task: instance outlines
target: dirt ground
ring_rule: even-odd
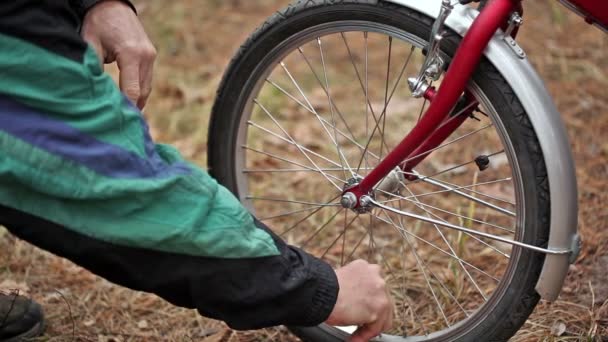
[[[566,124],[576,162],[579,192],[579,229],[584,245],[577,262],[572,266],[559,300],[553,303],[541,303],[513,341],[600,341],[608,339],[608,211],[608,140],[608,36],[592,27],[554,1],[537,0],[525,2],[525,22],[518,39],[545,82]],[[19,289],[29,293],[45,307],[48,321],[48,332],[42,341],[298,341],[283,328],[246,332],[234,332],[221,323],[201,317],[194,311],[174,307],[153,295],[135,292],[112,284],[67,261],[35,248],[13,237],[0,227],[0,289]],[[252,30],[274,11],[287,3],[283,0],[242,1],[149,0],[136,2],[141,17],[159,52],[155,76],[155,88],[145,112],[156,140],[177,146],[185,156],[204,167],[206,163],[206,140],[208,117],[219,81],[232,54]],[[116,75],[115,67],[108,67],[109,71]]]

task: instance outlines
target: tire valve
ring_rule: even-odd
[[[475,162],[480,171],[484,171],[485,170],[489,167],[490,161],[489,157],[486,155],[479,155],[475,160]]]

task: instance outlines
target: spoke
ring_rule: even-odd
[[[314,232],[300,247],[303,249],[307,246],[309,242],[323,230],[331,223],[334,219],[344,208],[341,208],[333,215]]]
[[[459,264],[473,285],[485,300],[487,301],[487,296],[478,285],[477,283],[470,274],[468,270],[465,268],[463,263],[459,261]],[[422,209],[427,217],[431,217],[431,215],[438,219],[442,219],[422,206],[418,205],[420,202],[416,196],[409,188],[410,187],[405,186],[405,188],[410,194],[414,196],[414,199],[418,208]],[[443,233],[436,224],[433,224],[434,228],[441,237],[444,242],[448,247],[451,253],[455,255],[458,255],[456,251],[453,248],[448,240]],[[476,239],[484,244],[486,243],[473,236],[467,235]],[[399,209],[403,210],[401,206],[401,202],[399,202]]]
[[[367,94],[364,82],[355,63],[354,58],[347,40],[343,32],[342,31],[341,36],[346,48],[350,58],[351,63],[354,69],[362,90],[363,90],[364,94]],[[415,50],[415,46],[412,46],[410,53],[401,71],[397,81],[395,87],[396,88],[400,81],[403,75],[411,57],[414,50]],[[379,123],[378,119],[375,114],[370,101],[366,101],[366,105],[369,109],[376,124],[375,127],[377,128]],[[360,166],[365,156],[365,152],[364,152],[359,163],[359,167]],[[392,98],[392,93],[391,95],[388,102],[390,102],[390,98]],[[365,151],[367,151],[367,145]],[[395,89],[393,89],[394,94]]]
[[[387,102],[384,107],[382,112],[380,116],[380,120],[385,115],[388,105],[392,99],[395,92],[402,78],[406,68],[411,58],[412,54],[416,47],[412,46],[409,54],[402,68],[398,78],[395,83]],[[367,151],[372,140],[375,134],[379,127],[379,121],[375,119],[375,115],[374,115],[375,125],[365,147],[364,153],[361,158],[358,164],[357,170],[360,168],[366,151]],[[384,131],[379,133],[384,134]],[[372,110],[372,115],[374,114]]]
[[[321,58],[326,89],[326,93],[329,107],[330,107],[331,121],[334,128],[334,139],[338,155],[344,157],[344,155],[341,149],[338,141],[338,137],[337,132],[335,128],[336,124],[333,102],[331,96],[331,92],[326,68],[325,61],[322,44],[320,37],[317,37],[317,41]],[[344,162],[346,166],[351,173],[351,176],[354,177],[355,175],[352,170],[349,164],[347,159],[345,157]],[[346,174],[346,170],[344,170],[344,178],[349,178]],[[342,165],[342,159],[341,162]]]
[[[345,236],[346,231],[352,224],[357,218],[360,215],[358,214],[347,224],[346,224],[343,230],[334,240],[326,250],[322,253],[320,257],[321,259],[325,257],[325,256],[329,251],[339,240],[341,238],[344,236]]]
[[[405,174],[412,175],[419,177],[414,181],[409,184],[413,184],[421,181],[429,183],[440,187],[447,190],[443,192],[450,192],[454,193],[478,203],[502,213],[509,216],[515,217],[517,215],[511,211],[491,203],[484,201],[445,184],[441,181],[434,179],[434,177],[438,175],[474,162],[474,160],[455,166],[434,174],[430,176],[425,176],[421,175],[415,171],[411,172],[401,172]],[[492,156],[505,152],[503,151],[495,152],[488,156]],[[476,192],[475,190],[471,190],[472,192]],[[510,204],[515,205],[514,202]]]
[[[312,212],[307,215],[303,218],[299,220],[291,226],[281,233],[278,235],[282,236],[288,232],[292,230],[298,226],[298,225],[314,215],[322,209],[327,207],[325,206],[320,206]],[[341,193],[334,197],[329,200],[328,203],[332,202],[342,195],[341,194]]]
[[[374,229],[374,219],[373,215],[370,215],[370,223],[368,227],[367,225],[368,233],[368,234],[370,238],[369,244],[370,248],[368,251],[368,260],[372,260],[371,257],[374,251],[375,247],[375,243],[373,235]]]
[[[326,89],[317,73],[316,73],[309,60],[304,53],[303,49],[299,46],[298,50],[300,54],[303,58],[305,62],[308,66],[311,72],[314,76],[325,93],[325,94],[329,96],[329,91]],[[355,136],[340,110],[338,108],[334,101],[332,99],[331,104],[340,118],[342,122],[345,126],[350,135],[353,140],[356,140]]]
[[[341,32],[341,36],[346,48],[349,55],[350,60],[360,84],[363,91],[364,95],[366,94],[365,89],[364,83],[362,79],[357,66],[355,62],[354,58],[347,40],[344,34],[344,32]],[[371,103],[367,102],[366,103],[365,105],[370,107],[371,109]]]
[[[347,40],[343,32],[341,32],[341,36],[347,50],[350,60],[360,84],[362,90],[365,95],[367,95],[365,84],[356,65],[353,55]],[[374,119],[374,121],[378,122],[373,109],[370,100],[366,101],[366,105],[369,109]],[[416,47],[412,46],[412,53],[415,48]],[[401,74],[403,74],[405,67],[404,67]],[[411,51],[410,54],[411,57]],[[409,56],[408,59],[409,62]]]
[[[320,207],[323,207],[323,205],[317,205],[309,208],[305,208],[291,211],[267,217],[262,218],[258,218],[259,221],[265,221],[283,217],[289,216],[300,213],[309,211],[314,210]],[[328,204],[324,206],[338,206],[341,204]]]
[[[289,134],[263,105],[256,101],[254,101],[269,117],[277,126],[289,140],[291,140],[298,149],[307,160],[318,170],[319,170],[327,180],[333,183],[329,178],[326,173],[322,172],[319,167],[304,151],[295,141]]]
[[[569,254],[570,250],[551,250],[524,243],[517,241],[486,233],[477,231],[453,224],[429,218],[415,214],[398,210],[392,207],[381,204],[372,199],[371,198],[371,203],[378,207],[394,213],[427,222],[437,224],[437,225],[468,233],[516,246],[542,253],[556,255]]]
[[[459,262],[461,262],[480,273],[497,282],[501,281],[497,278],[480,269],[474,265],[459,257],[446,251],[425,239],[420,237],[419,236],[404,229],[401,229],[395,225],[394,228],[401,230],[402,233],[410,236],[428,245],[434,249],[452,258],[453,258]],[[379,220],[384,222],[390,225],[394,225],[394,224],[385,219],[378,216],[374,216]]]
[[[267,78],[265,81],[269,83],[278,90],[295,102],[308,111],[313,114],[315,113],[313,109],[304,104],[294,96],[283,88],[273,81]]]
[[[310,113],[314,115],[326,125],[337,131],[340,135],[348,140],[356,146],[361,150],[364,150],[364,147],[338,128],[334,126],[322,117],[315,113],[315,111],[310,108],[297,99],[296,98],[273,81],[267,79],[266,81],[295,102]],[[366,153],[378,160],[380,159],[378,156],[371,152],[367,151]]]
[[[425,206],[429,206],[424,203],[419,201],[417,202],[413,200],[398,196],[392,195],[398,197],[398,199],[391,200],[387,201],[379,202],[384,204],[392,202],[399,201],[402,199],[412,203],[421,209],[426,213],[430,215],[443,222],[449,223],[450,222],[429,211],[422,207]],[[464,233],[477,241],[507,258],[510,258],[510,255],[502,251],[480,239],[467,233]],[[409,189],[406,185],[402,183],[403,186],[411,193],[413,192]],[[514,231],[503,228],[503,230],[510,231],[508,232],[514,233]],[[447,211],[443,211],[452,214],[455,216],[461,216]],[[439,209],[434,207],[430,206],[433,208]],[[472,219],[467,217],[468,219]],[[441,235],[442,233],[439,231]]]
[[[424,277],[428,287],[437,306],[447,326],[450,327],[450,325],[442,306],[439,301],[432,286],[428,275],[423,266],[423,263],[418,254],[414,248],[408,236],[402,234],[408,246],[414,257],[418,267],[422,273]],[[397,226],[392,220],[388,214],[383,210],[383,211],[393,226]],[[429,270],[428,266],[426,266],[426,269]],[[440,284],[443,282],[438,280]],[[405,230],[402,225],[402,230]]]
[[[407,315],[407,310],[408,306],[405,305],[405,301],[406,301],[409,306],[411,314],[411,321],[416,322],[422,329],[426,335],[428,335],[428,331],[422,320],[419,317],[414,309],[415,307],[412,303],[409,296],[406,291],[406,278],[404,275],[402,278],[402,282],[400,282],[401,292],[404,299],[405,299],[403,307],[403,311],[404,319]],[[401,241],[401,249],[400,254],[404,256],[406,249],[406,245],[403,238]],[[404,257],[399,257],[401,264],[404,271],[406,270],[406,262]],[[403,327],[405,332],[407,332],[407,328],[404,323]]]
[[[305,201],[297,200],[292,200],[277,198],[262,197],[252,196],[245,196],[246,199],[262,201],[279,202],[290,203],[301,204],[311,206],[342,206],[338,203],[322,203]]]
[[[517,205],[513,202],[509,200],[486,194],[477,190],[471,189],[470,188],[466,191],[482,196],[501,202],[509,204],[513,206]],[[446,185],[454,187],[458,187],[459,185],[443,180],[436,179],[430,178],[432,179],[439,182],[443,183]]]
[[[429,272],[441,286],[448,295],[456,304],[462,311],[467,318],[469,315],[465,309],[462,306],[458,300],[439,278],[433,271],[425,261],[422,261],[424,265]],[[404,231],[406,229],[403,225],[403,221],[401,217],[399,217],[399,224]],[[420,257],[417,252],[415,252],[414,246],[410,244],[410,248]],[[392,221],[388,214],[383,210],[384,214],[388,217],[390,221]],[[402,236],[408,238],[404,234],[400,234]],[[448,322],[448,326],[450,325]]]
[[[308,99],[308,98],[305,94],[300,86],[289,71],[286,66],[285,62],[280,62],[280,65],[288,76],[289,78],[302,96],[310,109],[311,109],[313,113],[318,120],[321,125],[332,142],[336,146],[338,146],[338,142],[334,140],[332,136],[321,117],[317,112],[314,107]],[[347,159],[338,148],[339,157],[346,161]],[[354,176],[353,170],[349,168],[350,173]],[[333,107],[329,106],[331,107],[333,111]]]
[[[440,187],[446,190],[443,192],[449,192],[457,194],[475,202],[500,212],[504,214],[509,216],[516,217],[516,213],[496,205],[480,199],[465,193],[461,191],[456,188],[451,187],[442,183],[442,182],[431,179],[424,177],[423,181]]]
[[[448,172],[473,163],[476,161],[472,160],[443,170],[429,176],[425,176],[415,181],[416,182],[424,180],[426,178],[433,178],[439,175],[444,174]],[[491,153],[492,154],[487,155],[488,158],[496,155],[504,153],[504,148],[503,150]]]
[[[418,202],[419,205],[438,211],[466,220],[474,222],[492,227],[511,233],[516,233],[513,229],[506,228],[486,221],[480,220],[467,216],[459,214],[439,208],[423,202]],[[409,202],[414,202],[413,200],[386,192],[381,190],[383,193],[391,195],[398,198],[384,201],[378,201],[384,204],[401,200],[405,200]]]
[[[422,105],[421,109],[419,113],[419,115],[417,119],[417,123],[419,122],[422,117],[422,116],[424,112],[424,110],[428,101],[426,98],[425,98]],[[430,84],[429,87],[431,86]]]
[[[403,198],[406,199],[417,197],[422,197],[450,192],[453,192],[457,190],[467,189],[474,188],[478,186],[494,184],[504,182],[510,181],[513,179],[510,177],[489,181],[476,183],[461,186],[453,187],[449,187],[445,189],[447,190],[442,190],[424,193],[417,195],[412,195]],[[404,185],[406,184],[401,184]]]
[[[241,172],[246,173],[279,173],[302,172],[311,172],[318,173],[319,171],[330,172],[341,172],[343,168],[321,168],[318,170],[312,169],[296,168],[291,169],[245,169]],[[373,168],[368,168],[364,170],[370,170]]]
[[[389,36],[388,39],[389,40],[388,55],[387,67],[385,87],[384,106],[387,107],[388,105],[388,97],[389,79],[391,66],[392,48],[392,40],[393,40],[392,36]],[[385,144],[385,133],[384,135],[386,124],[386,115],[384,115],[382,119],[382,130],[383,134],[381,136],[382,140],[380,146],[380,156],[382,159],[383,152],[383,148]],[[387,153],[389,152],[387,148]]]
[[[261,130],[283,141],[307,152],[313,155],[326,161],[335,166],[340,167],[339,171],[343,170],[340,164],[306,147],[279,135],[251,121],[248,121],[248,124]],[[324,170],[322,167],[317,170]]]
[[[369,235],[368,232],[368,230],[365,231],[365,232],[359,240],[351,252],[345,260],[345,262],[347,262],[352,259],[352,258],[354,254],[358,248],[362,243],[364,241],[365,237]]]
[[[331,180],[328,178],[332,178],[336,180],[346,184],[347,182],[333,175],[325,173],[317,169],[317,170],[307,166],[291,160],[284,158],[268,152],[263,151],[244,145],[242,147],[248,150],[280,160],[294,165],[309,169],[309,170],[316,171],[322,175],[335,187],[340,191],[343,189]]]
[[[420,181],[430,183],[433,181],[442,184],[434,184],[441,187],[449,191],[450,187],[454,187],[456,188],[461,186],[444,180],[440,180],[431,176],[424,176],[420,174],[416,171],[411,172],[399,171],[399,172],[410,176],[414,176],[418,178],[414,181],[413,181],[408,184],[413,184]],[[468,188],[467,191],[482,196],[515,206],[516,204],[508,200],[489,195],[474,189]]]
[[[364,32],[365,46],[365,91],[364,89],[365,95],[365,127],[366,137],[370,136],[369,135],[369,108],[373,113],[373,108],[370,102],[369,97],[369,85],[368,64],[369,60],[368,59],[368,32]],[[366,168],[369,163],[367,159],[367,155],[365,153],[361,156],[365,156]],[[357,173],[359,172],[360,164],[357,168]],[[374,236],[370,235],[371,240],[373,243],[373,237]],[[376,121],[375,113],[374,115],[374,121]],[[367,145],[366,148],[367,151]]]
[[[346,235],[346,231],[348,227],[346,227],[346,223],[348,211],[344,211],[345,215],[344,216],[344,221],[345,225],[344,230],[342,245],[341,257],[340,264],[341,267],[344,266],[344,255],[345,251]]]
[[[448,124],[452,121],[456,119],[461,115],[468,111],[468,110],[472,109],[472,107],[476,106],[479,104],[475,101],[473,101],[463,108],[458,112],[452,115],[450,113],[450,118],[449,118],[443,122],[442,122],[438,128],[440,128]]]
[[[391,277],[397,282],[399,277],[397,277],[396,274],[393,269],[388,262],[383,252],[384,248],[383,246],[382,248],[378,249],[378,254],[382,260],[382,262],[385,266],[389,272]],[[370,218],[374,220],[375,216],[374,214],[370,215]],[[370,257],[367,259],[371,262],[376,262]],[[361,223],[365,226],[365,221]],[[370,229],[369,232],[373,231],[373,229]],[[369,233],[365,235],[370,235]]]
[[[434,148],[411,157],[409,157],[402,162],[403,164],[409,161],[431,153],[442,148],[457,142],[468,137],[488,128],[493,126],[493,124],[491,123],[481,128],[469,133],[463,135],[450,141],[440,145]]]
[[[325,123],[337,131],[337,133],[346,139],[362,151],[364,151],[364,146],[354,140],[350,137],[349,137],[343,132],[339,129],[333,126],[324,119],[322,118]],[[366,151],[365,154],[374,158],[380,161],[380,157],[374,153],[370,151]],[[362,169],[364,168],[359,168]]]

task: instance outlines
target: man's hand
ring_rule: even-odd
[[[111,63],[116,61],[120,71],[119,84],[121,89],[129,99],[142,110],[151,91],[152,83],[153,66],[156,55],[156,50],[149,39],[136,15],[128,5],[120,1],[114,0],[107,0],[99,3],[89,10],[84,18],[81,33],[83,38],[94,47],[101,61],[105,63]]]
[[[379,266],[370,264],[362,260],[357,260],[335,271],[340,288],[336,304],[326,323],[331,325],[342,326],[356,325],[360,326],[351,337],[351,342],[361,342],[366,341],[378,335],[392,326],[393,316],[393,308],[385,283],[381,275]]]

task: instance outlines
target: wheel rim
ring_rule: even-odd
[[[397,28],[373,22],[355,21],[340,21],[312,27],[299,33],[277,47],[261,61],[247,89],[234,157],[237,192],[245,205],[290,243],[297,245],[337,266],[359,256],[379,264],[384,268],[396,303],[395,328],[379,340],[431,340],[457,337],[482,322],[484,315],[496,306],[511,280],[520,254],[519,250],[484,239],[419,222],[409,222],[402,217],[376,209],[370,214],[358,215],[339,206],[339,196],[344,185],[354,174],[364,176],[412,127],[425,105],[424,101],[410,99],[405,79],[416,72],[421,60],[420,49],[425,40]],[[420,214],[518,240],[523,237],[523,185],[513,147],[506,137],[505,129],[490,102],[477,86],[472,84],[469,89],[481,105],[480,122],[472,126],[470,119],[415,169],[428,180],[442,183],[399,180],[399,192],[376,192],[377,199],[397,209]],[[467,148],[474,151],[473,156],[487,155],[491,161],[491,171],[473,172],[475,164],[469,158],[459,159],[453,156],[457,150],[467,152]],[[346,337],[352,329],[323,326],[326,331],[338,337]],[[384,68],[378,67],[378,49],[384,40]],[[491,204],[516,215],[497,215]],[[465,201],[449,187],[468,194]],[[354,95],[364,97],[356,109]],[[350,80],[338,79],[350,69]]]

